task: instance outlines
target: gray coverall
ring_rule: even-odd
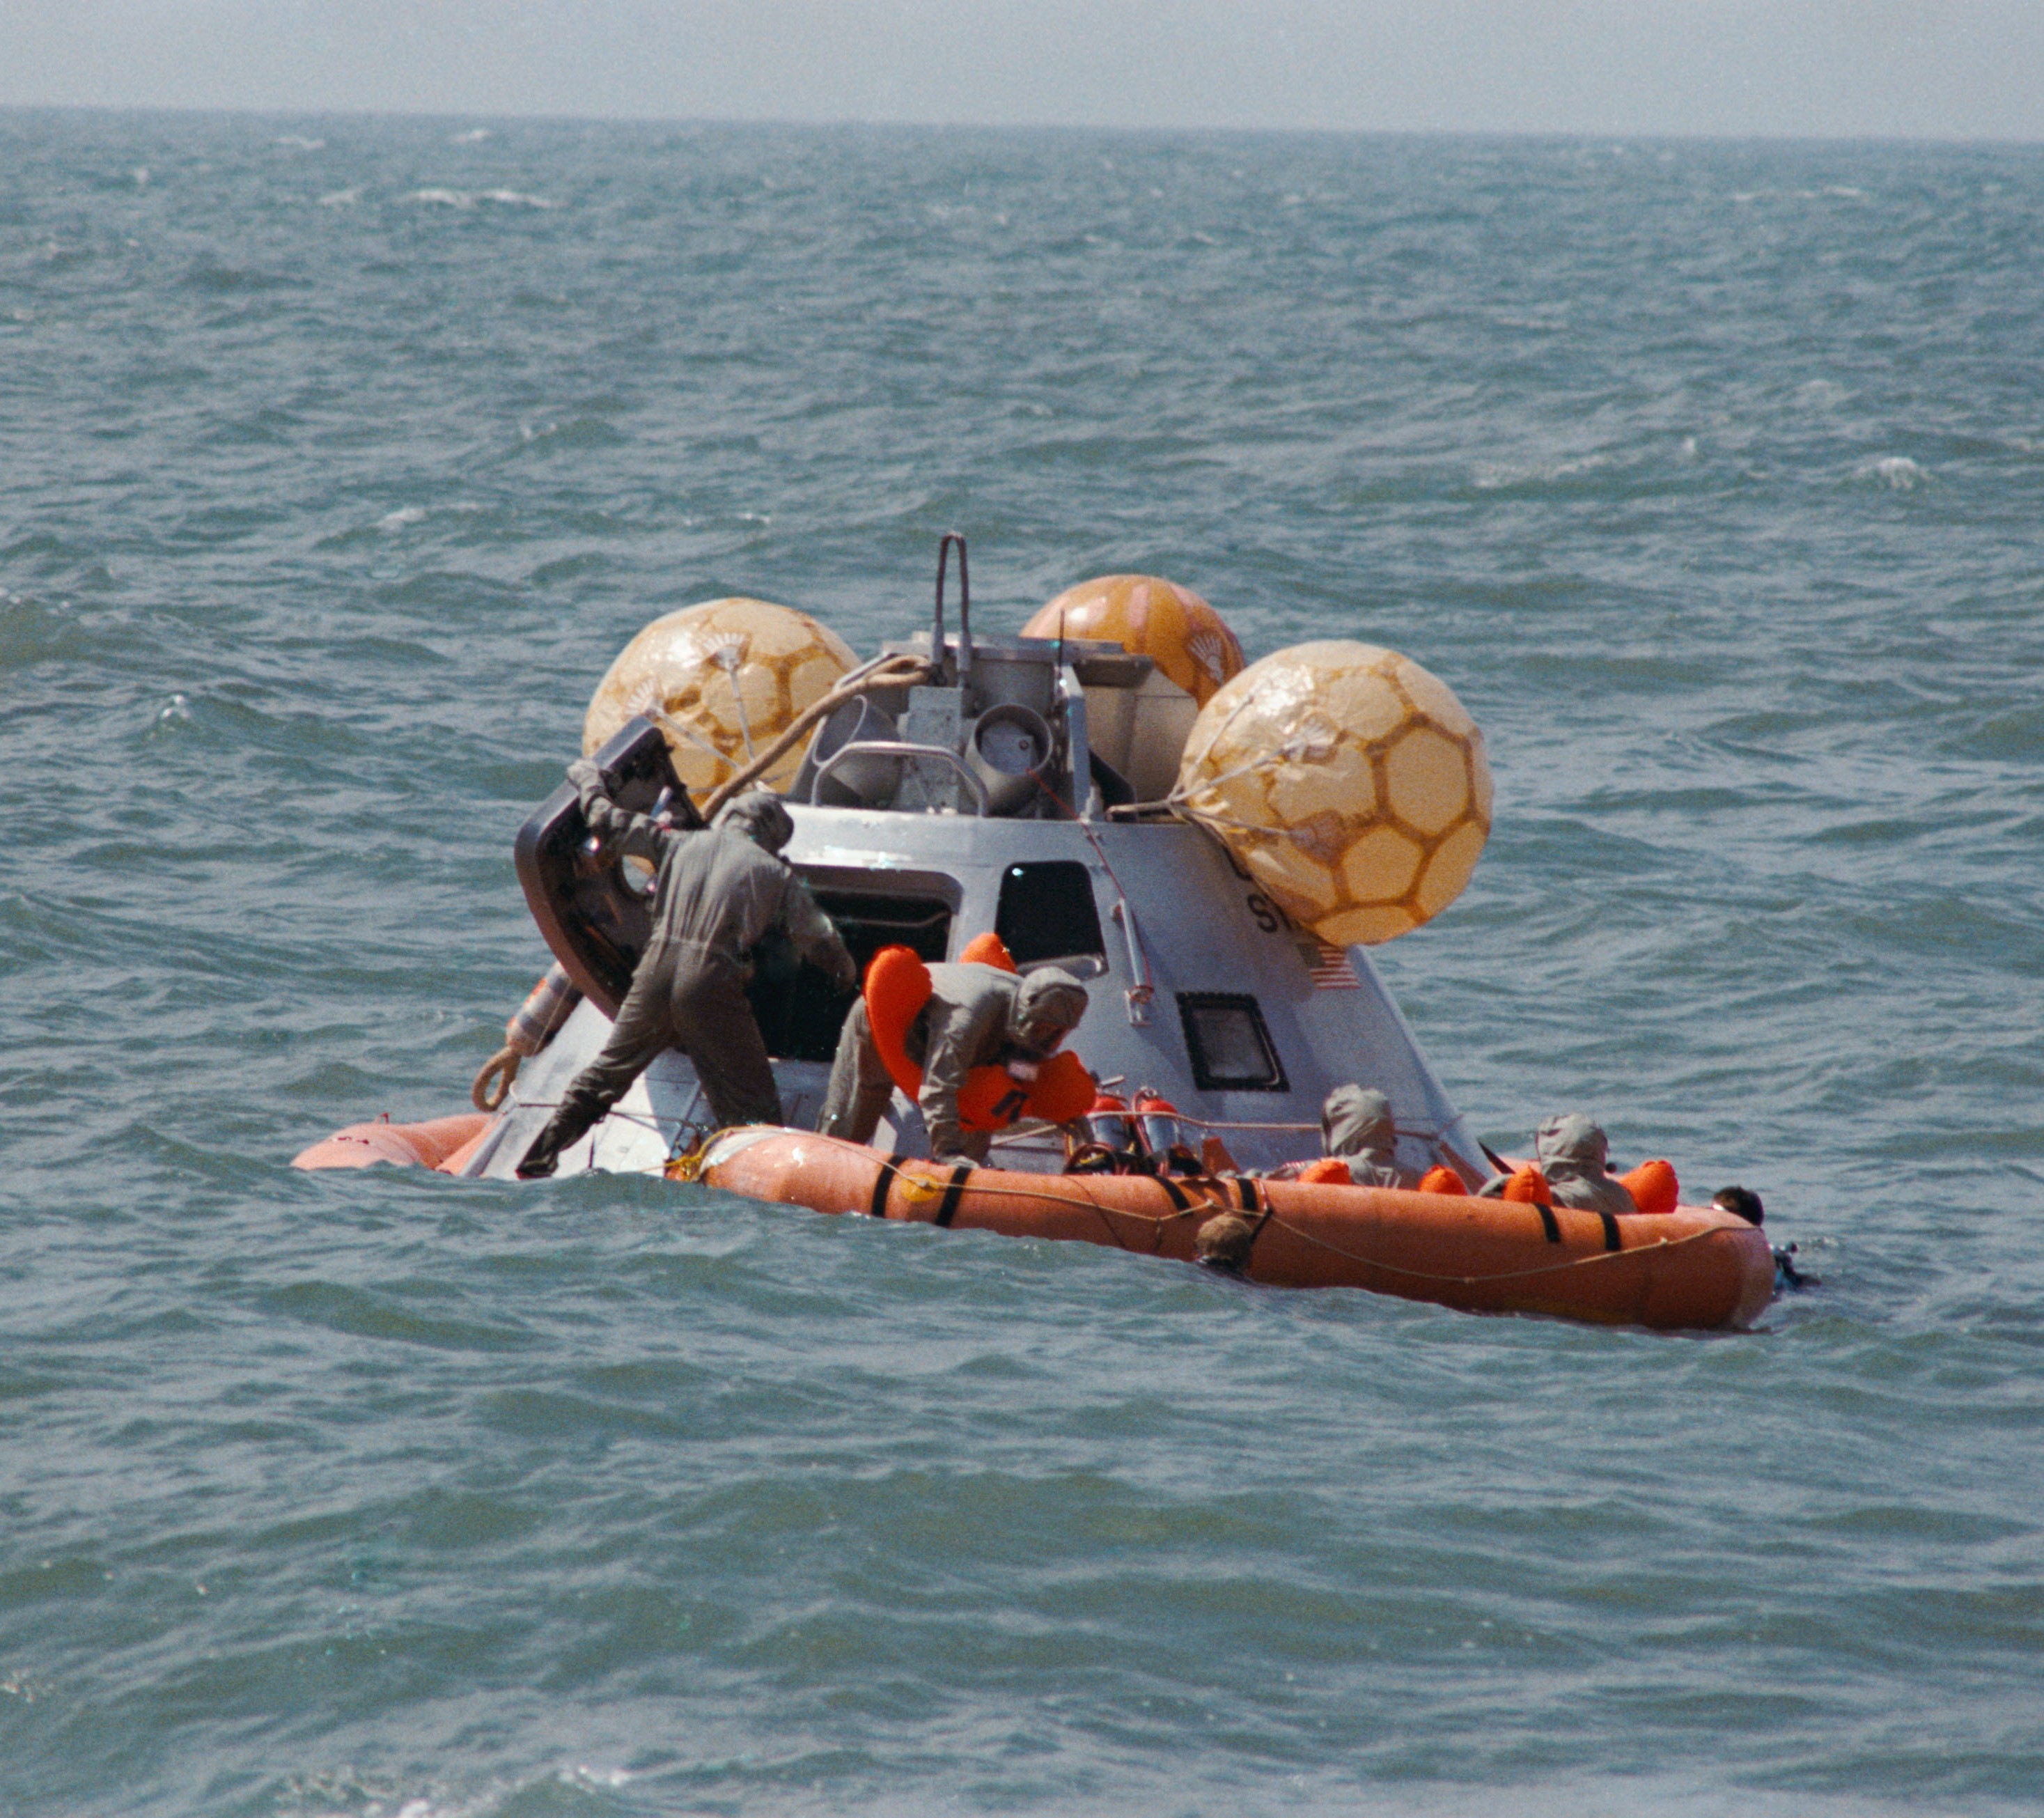
[[[1578,1113],[1549,1117],[1541,1125],[1536,1136],[1536,1162],[1547,1180],[1554,1205],[1622,1215],[1634,1213],[1638,1208],[1623,1185],[1608,1173],[1608,1144],[1605,1132],[1593,1120]]]
[[[766,1048],[744,992],[744,952],[773,926],[784,927],[799,952],[847,988],[857,983],[857,968],[832,923],[778,851],[792,835],[792,822],[780,800],[764,790],[745,793],[726,806],[710,830],[677,831],[618,807],[603,794],[600,775],[591,760],[580,759],[567,772],[581,792],[584,818],[613,855],[643,857],[658,865],[651,936],[603,1049],[576,1077],[517,1169],[522,1178],[552,1173],[557,1155],[604,1117],[636,1078],[667,1047],[678,1047],[690,1059],[717,1124],[780,1124],[783,1110]]]
[[[1417,1177],[1398,1167],[1395,1157],[1397,1132],[1389,1100],[1382,1092],[1350,1083],[1332,1090],[1324,1103],[1322,1118],[1324,1155],[1344,1159],[1354,1185],[1409,1189]]]
[[[1041,967],[1021,978],[993,966],[968,963],[932,965],[932,997],[911,1023],[904,1040],[907,1054],[924,1071],[918,1100],[934,1157],[961,1156],[982,1162],[989,1151],[991,1132],[966,1130],[959,1121],[958,1095],[974,1067],[1043,1061],[1082,1018],[1087,1002],[1085,989],[1074,977],[1055,968]],[[819,1127],[823,1134],[870,1143],[894,1089],[874,1040],[863,997],[848,1013],[836,1050]]]

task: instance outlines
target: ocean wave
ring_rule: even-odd
[[[471,190],[432,186],[411,190],[403,198],[405,201],[424,206],[468,210],[480,202],[540,210],[551,210],[558,206],[551,201],[533,194],[508,188]]]
[[[1488,491],[1521,487],[1535,487],[1595,474],[1613,465],[1613,458],[1608,454],[1597,453],[1560,459],[1516,461],[1483,460],[1473,463],[1470,471],[1471,482],[1478,490]]]
[[[1900,455],[1885,455],[1864,464],[1858,471],[1858,477],[1874,480],[1894,491],[1910,491],[1928,482],[1931,476],[1927,470],[1910,457]]]

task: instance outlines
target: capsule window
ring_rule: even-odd
[[[1002,874],[994,928],[1019,967],[1088,955],[1105,957],[1105,944],[1088,867],[1074,860],[1011,863]]]
[[[1187,1047],[1197,1085],[1203,1090],[1251,1090],[1281,1092],[1288,1090],[1286,1076],[1254,997],[1247,994],[1179,994],[1178,1000]]]

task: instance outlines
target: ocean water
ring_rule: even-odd
[[[2044,1804],[2044,152],[1954,148],[843,130],[13,113],[0,125],[0,1812],[446,1818],[702,1813],[2019,1813]],[[920,620],[939,532],[970,534],[980,625],[1005,630],[1063,585],[1113,568],[1165,572],[1213,600],[1255,653],[1330,632],[1393,644],[1447,678],[1487,730],[1498,825],[1466,897],[1380,961],[1448,1088],[1495,1145],[1563,1107],[1598,1114],[1622,1158],[1667,1154],[1692,1190],[1744,1181],[1825,1282],[1742,1336],[1667,1336],[1241,1286],[1111,1253],[824,1218],[630,1178],[519,1190],[389,1171],[304,1176],[288,1158],[341,1123],[450,1112],[545,959],[513,880],[511,835],[571,755],[594,679],[646,617],[733,591],[803,605],[865,649]]]

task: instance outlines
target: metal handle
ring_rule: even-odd
[[[974,652],[970,627],[970,594],[966,540],[960,532],[945,532],[941,538],[936,584],[935,615],[931,656],[933,663],[941,663],[944,653],[943,608],[948,555],[955,544],[959,555],[960,583],[959,615],[961,630],[958,675],[962,687],[970,674]]]
[[[1126,939],[1132,974],[1136,982],[1124,993],[1128,1020],[1132,1026],[1147,1026],[1155,990],[1138,931],[1133,908],[1125,897],[1118,897],[1112,908],[1112,917],[1122,924]]]
[[[956,752],[947,748],[905,741],[877,740],[851,742],[840,748],[817,769],[812,782],[812,798],[820,792],[824,782],[840,764],[854,755],[939,760],[947,764],[968,786],[977,804],[974,813],[983,818],[987,813],[988,798],[984,786]]]

